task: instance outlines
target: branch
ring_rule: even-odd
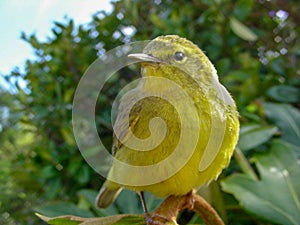
[[[195,212],[200,215],[203,221],[206,225],[224,225],[224,223],[218,214],[206,200],[197,194],[191,192],[185,196],[171,196],[167,198],[153,214],[151,214],[152,218],[162,218],[169,221],[176,221],[177,216],[179,212],[185,209],[188,209]],[[156,219],[153,223],[157,224]]]
[[[241,170],[251,178],[257,181],[258,179],[258,178],[255,172],[252,168],[247,159],[244,155],[242,151],[237,147],[236,148],[234,152],[234,157],[239,166],[240,166]]]

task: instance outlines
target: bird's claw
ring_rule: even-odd
[[[193,209],[194,207],[194,201],[195,203],[194,195],[195,193],[193,189],[192,191],[191,191],[187,194],[186,194],[185,198],[186,198],[185,202],[186,200],[185,207],[183,208]]]

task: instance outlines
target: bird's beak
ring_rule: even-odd
[[[147,62],[152,62],[157,63],[162,62],[161,60],[152,56],[142,53],[136,53],[132,54],[129,54],[128,57],[130,58],[137,59]]]

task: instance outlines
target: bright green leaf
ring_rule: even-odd
[[[42,220],[48,223],[48,224],[55,225],[74,225],[81,224],[83,220],[80,218],[73,216],[65,216],[53,218],[50,218],[40,214],[36,213],[36,217],[37,216]]]
[[[299,224],[300,218],[300,167],[296,157],[290,146],[280,141],[274,141],[269,152],[255,156],[255,162],[261,179],[258,181],[254,180],[243,174],[235,174],[222,181],[222,186],[225,191],[234,195],[238,200],[241,206],[251,213],[266,220],[279,224],[288,225],[295,225]]]
[[[53,225],[77,225],[82,223],[79,221],[74,221],[68,218],[58,218],[56,219],[50,220],[49,219],[48,224]]]
[[[138,225],[144,225],[146,224],[144,219],[143,217],[131,216],[127,216],[129,217],[125,217],[119,220],[114,223],[111,224],[114,225],[133,225],[131,224]]]
[[[246,26],[236,19],[237,18],[231,17],[230,20],[230,26],[233,32],[238,36],[244,40],[249,41],[256,41],[258,38],[258,36]]]

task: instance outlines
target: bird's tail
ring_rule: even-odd
[[[96,201],[96,206],[100,208],[107,208],[115,199],[121,191],[123,189],[120,187],[118,187],[114,189],[108,188],[110,187],[103,186],[100,190],[97,196]]]

